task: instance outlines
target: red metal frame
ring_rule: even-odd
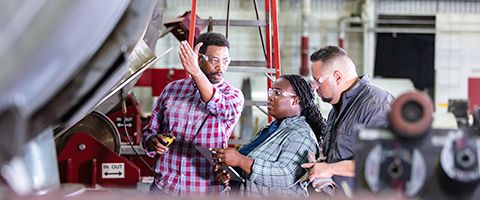
[[[279,41],[278,24],[277,5],[276,0],[265,0],[266,28],[265,27],[266,43],[266,51],[267,55],[266,60],[267,64],[266,68],[275,68],[275,76],[277,79],[280,75],[280,58]],[[268,79],[267,82],[267,90],[272,87],[273,82]],[[270,116],[267,117],[269,122],[273,121],[273,118]],[[273,39],[271,33],[273,31]]]
[[[100,186],[122,187],[135,187],[140,180],[140,170],[137,166],[127,159],[113,152],[88,133],[79,132],[72,135],[59,154],[58,160],[61,183],[81,183],[92,188],[96,187],[97,182]],[[101,174],[103,163],[123,163],[124,171],[124,178],[103,178]]]
[[[140,87],[151,87],[152,89],[152,96],[159,96],[167,84],[175,80],[186,78],[186,75],[183,69],[166,69],[150,68],[152,69],[147,69],[142,75],[138,82],[137,82],[135,86]]]
[[[469,113],[473,113],[473,110],[475,105],[480,106],[480,93],[478,92],[480,87],[480,78],[469,78],[468,81],[468,91],[469,109]]]
[[[266,17],[265,15],[266,20],[265,35],[266,35],[265,39],[266,43],[266,54],[267,52],[266,60],[267,68],[272,68],[272,61],[271,40],[272,40],[271,36],[270,17],[270,0],[265,0],[265,11]],[[269,79],[267,79],[267,89],[272,87],[273,82]],[[270,118],[269,116],[269,121],[271,121]]]
[[[167,20],[164,22],[164,26],[171,30],[170,32],[180,41],[187,41],[189,40],[190,32],[190,27],[191,23],[190,22],[192,13],[191,11],[187,11],[178,17],[173,19]],[[199,25],[198,24],[195,26],[194,33],[194,40],[198,37],[207,24],[203,24]],[[196,20],[200,20],[200,18],[197,14],[195,17]]]
[[[266,62],[267,68],[275,68],[275,76],[277,79],[280,75],[281,69],[280,57],[279,40],[278,23],[277,4],[277,0],[265,0],[265,15],[266,25],[265,29],[266,41]],[[196,6],[197,2],[196,0],[192,0],[192,13],[190,23],[190,30],[192,30],[194,30],[196,22]],[[189,34],[189,43],[193,48],[193,39],[194,34],[190,31]],[[273,82],[267,78],[267,89],[272,87]],[[272,122],[272,118],[269,115],[268,120]],[[272,33],[273,31],[273,37]]]
[[[197,6],[197,2],[196,0],[192,0],[192,13],[190,23],[190,29],[188,30],[195,30],[196,22],[196,17],[197,9],[196,4]],[[189,31],[189,34],[188,41],[191,47],[193,48],[194,42],[194,38],[195,32],[193,31]]]
[[[146,155],[140,155],[140,157],[139,156],[135,155],[121,155],[126,158],[135,164],[140,170],[140,176],[143,177],[154,176],[154,175],[151,168],[149,167],[155,167],[156,164],[158,159],[158,155],[153,158],[150,157]],[[140,159],[141,156],[150,166],[148,166]]]
[[[73,133],[71,137],[59,154],[58,157],[59,170],[62,183],[81,183],[88,187],[95,188],[97,184],[104,186],[119,187],[135,187],[140,180],[140,176],[153,176],[151,169],[136,155],[117,155],[87,133],[78,133]],[[147,69],[136,84],[136,86],[143,87],[152,87],[152,96],[159,96],[162,91],[167,84],[172,81],[185,78],[185,74],[183,69]],[[141,129],[143,126],[141,118],[141,111],[140,106],[132,96],[129,96],[127,102],[127,111],[126,116],[132,118],[132,127],[127,128],[134,145],[139,145],[141,141]],[[125,171],[125,178],[106,179],[102,178],[102,163],[124,163]],[[118,122],[116,118],[123,118],[123,112],[120,105],[116,110],[106,115],[114,122]],[[127,142],[124,132],[124,127],[115,125],[120,134],[122,142]],[[141,155],[151,166],[155,166],[156,159]],[[86,147],[83,151],[78,148],[82,143]]]
[[[281,67],[280,58],[279,39],[278,24],[277,5],[276,0],[272,0],[272,12],[273,40],[273,67],[275,68],[276,72],[275,74],[277,78],[280,76],[280,65]]]
[[[192,0],[192,13],[190,23],[190,29],[188,30],[195,30],[196,22],[196,16],[195,18],[197,11],[197,7],[196,9],[197,2],[196,0]],[[194,38],[195,32],[193,31],[189,31],[189,34],[188,41],[191,47],[194,48]],[[186,77],[190,77],[190,74],[186,71],[184,72]]]
[[[126,100],[126,109],[125,117],[122,110],[121,106],[115,107],[117,108],[107,114],[108,118],[114,123],[120,135],[121,142],[127,143],[128,139],[125,134],[125,130],[123,122],[124,117],[132,120],[126,120],[125,123],[127,126],[127,131],[131,140],[133,144],[138,145],[141,143],[141,130],[142,126],[141,115],[141,110],[140,106],[133,96],[134,95],[129,95]]]

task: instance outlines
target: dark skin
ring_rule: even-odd
[[[162,155],[166,153],[168,151],[168,147],[164,145],[160,142],[161,140],[164,144],[167,143],[167,142],[162,134],[157,134],[157,135],[150,137],[148,141],[146,143],[149,150],[153,150],[154,151],[158,154]]]
[[[272,116],[278,120],[295,116],[299,116],[301,112],[301,108],[299,100],[294,91],[293,88],[288,80],[281,78],[273,82],[272,88],[278,92],[268,96],[268,113]],[[213,149],[214,153],[214,159],[219,164],[228,166],[239,167],[248,174],[251,174],[251,170],[254,160],[253,158],[240,154],[238,151],[232,148],[225,148],[223,149]]]
[[[203,101],[208,102],[213,96],[213,84],[220,83],[223,79],[223,75],[228,67],[228,63],[220,62],[214,65],[211,64],[202,58],[199,53],[199,50],[203,43],[197,44],[193,50],[186,41],[182,41],[180,47],[179,56],[183,67],[192,77],[197,85]],[[168,147],[162,144],[167,142],[163,134],[157,134],[149,139],[146,143],[149,150],[153,150],[158,154],[163,155],[168,151]],[[211,58],[223,60],[229,58],[229,49],[225,46],[210,45],[203,54]],[[227,186],[230,178],[229,174],[225,170],[220,171],[217,163],[214,167],[215,178]]]
[[[193,78],[200,92],[202,100],[205,102],[209,101],[213,95],[213,84],[217,83],[223,80],[223,75],[228,67],[228,64],[221,62],[215,65],[212,65],[199,57],[199,50],[203,43],[197,44],[193,50],[186,41],[182,41],[180,47],[179,56],[183,67]],[[146,143],[149,150],[153,150],[158,154],[163,155],[168,151],[168,147],[161,143],[166,143],[166,141],[163,134],[157,134],[149,139]],[[203,54],[212,58],[224,59],[229,57],[229,47],[210,45]]]
[[[231,177],[230,176],[227,172],[228,171],[224,170],[220,171],[220,164],[216,163],[214,166],[214,175],[216,179],[217,180],[226,186],[230,185],[229,184],[229,181]]]

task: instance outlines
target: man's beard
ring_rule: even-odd
[[[329,103],[334,99],[330,97],[331,98],[321,97],[322,101],[326,103]]]
[[[219,72],[215,73],[209,73],[207,77],[212,84],[215,84],[220,82],[223,78],[223,73]],[[219,73],[221,77],[218,80],[216,76],[217,75],[218,75]]]

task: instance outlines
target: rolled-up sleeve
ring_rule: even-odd
[[[243,109],[244,103],[244,98],[243,93],[239,90],[232,88],[223,90],[223,91],[214,86],[213,89],[213,95],[211,99],[206,103],[206,107],[210,112],[210,113],[223,121],[229,125],[229,126],[233,126],[238,120],[240,116]]]

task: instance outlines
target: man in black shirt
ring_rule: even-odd
[[[314,81],[313,86],[323,101],[333,105],[333,107],[329,114],[327,122],[327,130],[321,143],[323,153],[326,158],[326,162],[308,163],[301,165],[305,168],[310,168],[310,180],[317,178],[327,178],[332,177],[334,181],[338,184],[345,180],[350,186],[353,186],[353,177],[355,176],[354,147],[355,131],[360,127],[386,127],[388,123],[387,117],[387,113],[394,98],[390,93],[370,83],[367,75],[357,76],[356,67],[343,49],[335,46],[326,46],[313,53],[310,58],[312,62],[311,68]]]

